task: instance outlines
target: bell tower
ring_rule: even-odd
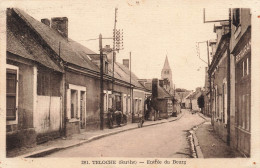
[[[170,83],[170,89],[171,87],[170,92],[171,93],[173,93],[173,84],[172,77],[172,73],[169,63],[167,55],[166,56],[163,68],[161,72],[161,79],[166,79],[166,78],[168,79]]]

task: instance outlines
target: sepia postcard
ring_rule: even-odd
[[[168,0],[164,1],[154,0],[109,0],[40,1],[22,0],[20,1],[1,1],[0,6],[0,101],[0,167],[78,167],[82,168],[95,167],[109,168],[132,167],[242,167],[256,168],[260,166],[260,115],[259,111],[260,89],[259,85],[260,61],[258,57],[260,40],[260,1],[216,1]]]

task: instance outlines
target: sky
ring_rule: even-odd
[[[69,23],[68,22],[69,29],[68,36],[94,51],[98,53],[98,40],[88,40],[98,38],[100,32],[104,38],[108,38],[113,36],[113,32],[115,12],[115,7],[118,7],[117,29],[123,29],[124,35],[124,49],[117,53],[117,61],[122,63],[122,59],[128,59],[131,51],[132,59],[132,70],[139,78],[144,79],[160,78],[162,68],[167,54],[173,76],[173,82],[177,88],[183,88],[193,90],[197,87],[203,87],[205,80],[205,67],[208,65],[197,57],[196,42],[204,41],[217,38],[213,31],[214,23],[203,23],[203,8],[206,8],[206,20],[227,19],[228,15],[228,10],[213,3],[210,4],[203,1],[199,3],[196,1],[180,1],[176,0],[172,1],[146,0],[112,0],[108,1],[96,0],[91,0],[81,1],[75,0],[73,1],[32,1],[28,2],[24,1],[11,3],[10,7],[17,7],[25,11],[37,20],[44,18],[59,17],[68,17]],[[202,59],[207,61],[207,56],[206,43],[201,43],[199,52]],[[112,39],[103,40],[103,45],[112,45]]]

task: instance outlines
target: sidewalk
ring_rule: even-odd
[[[192,130],[194,130],[193,137],[194,135],[194,144],[198,158],[230,158],[243,157],[241,154],[230,147],[221,139],[218,136],[214,131],[209,118],[203,115],[204,114],[199,114],[201,117],[205,119],[205,122]]]
[[[85,132],[79,134],[75,134],[71,136],[64,139],[61,138],[46,142],[46,143],[35,146],[37,147],[29,148],[25,148],[12,150],[7,152],[7,157],[24,157],[22,158],[31,157],[42,157],[51,153],[61,150],[80,145],[84,143],[87,143],[107,136],[116,134],[122,132],[135,129],[139,129],[137,123],[130,123],[124,126],[111,129],[98,130]],[[145,121],[143,125],[143,127],[144,127],[161,124],[174,121],[180,119],[184,114],[184,112],[183,112],[176,117],[171,117],[167,119],[160,120],[154,121]]]

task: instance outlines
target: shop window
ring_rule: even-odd
[[[16,115],[17,117],[16,111],[17,113],[18,96],[17,85],[18,79],[17,81],[18,72],[17,74],[18,69],[7,69],[6,80],[6,117],[7,121],[12,121],[16,120]]]

